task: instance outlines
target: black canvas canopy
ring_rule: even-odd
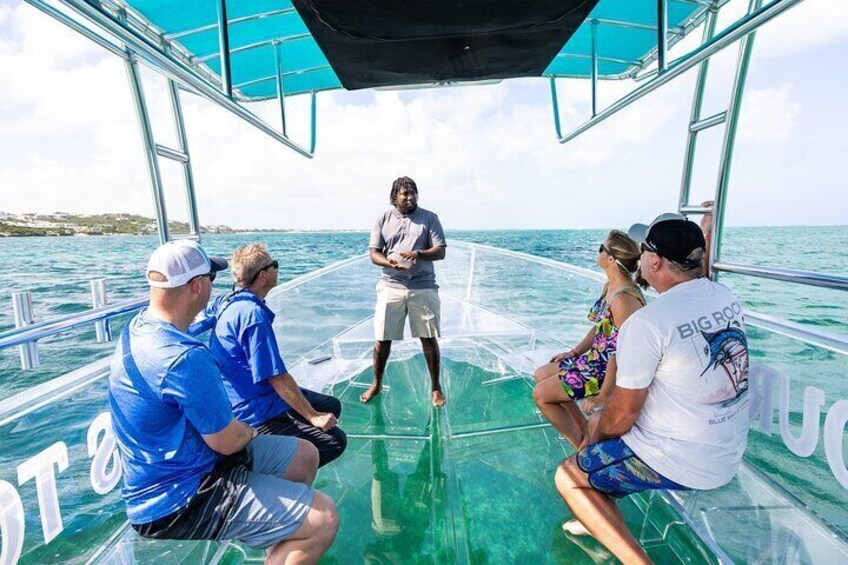
[[[452,2],[433,0],[293,0],[293,4],[344,86],[348,90],[389,86],[540,76],[599,0],[467,0]]]

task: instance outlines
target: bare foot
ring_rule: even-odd
[[[382,387],[380,384],[372,384],[371,387],[360,395],[360,401],[363,403],[367,403],[374,398],[380,394]]]
[[[585,526],[580,521],[576,519],[566,521],[562,526],[563,531],[574,536],[590,536],[591,534]]]
[[[445,404],[446,400],[441,390],[435,390],[437,391],[432,391],[431,395],[432,405],[435,407],[439,407]]]

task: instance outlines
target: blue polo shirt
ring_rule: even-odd
[[[207,309],[207,317],[216,319],[210,339],[209,348],[220,368],[228,398],[237,419],[254,427],[287,411],[289,406],[272,387],[268,379],[288,372],[280,353],[272,326],[275,316],[262,298],[247,290],[242,289],[218,297]]]
[[[221,381],[220,373],[207,347],[169,323],[155,317],[144,309],[127,324],[118,342],[109,377],[108,390],[113,430],[117,439],[124,480],[123,496],[131,524],[144,524],[168,515],[185,506],[198,489],[202,477],[212,469],[220,456],[207,446],[201,435],[217,433],[231,423],[233,414]]]

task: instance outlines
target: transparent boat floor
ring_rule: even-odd
[[[332,392],[343,401],[341,424],[350,439],[347,453],[320,472],[315,486],[338,502],[341,531],[323,563],[575,563],[614,562],[612,556],[591,538],[571,538],[562,533],[561,524],[571,516],[552,485],[556,465],[572,451],[538,415],[531,396],[532,371],[556,352],[579,340],[586,328],[585,311],[600,291],[597,273],[508,251],[458,244],[438,267],[442,305],[442,377],[449,403],[436,411],[429,406],[429,379],[418,339],[394,342],[383,394],[371,405],[360,404],[359,395],[370,384],[375,272],[366,257],[353,258],[279,286],[267,299],[277,316],[274,326],[291,371],[302,387]],[[820,446],[814,456],[802,459],[788,452],[776,432],[766,433],[752,428],[745,461],[731,484],[710,492],[656,493],[631,497],[619,503],[631,529],[658,563],[848,563],[844,491],[829,472]],[[98,361],[2,403],[2,480],[14,482],[16,465],[60,440],[68,444],[70,466],[57,474],[64,532],[50,543],[44,543],[35,483],[29,482],[19,488],[26,514],[26,545],[20,563],[237,563],[262,560],[262,554],[230,543],[141,541],[127,525],[118,487],[102,496],[92,492],[86,438],[93,420],[107,410],[103,361]],[[801,429],[802,386],[822,373],[834,398],[844,398],[844,358],[818,356],[815,363],[797,364],[798,355],[811,359],[807,345],[755,328],[751,329],[752,379],[764,383],[759,365],[793,374],[792,430]]]
[[[453,358],[474,355],[493,363],[492,354],[479,347],[444,347],[443,379],[448,403],[438,410],[430,407],[426,365],[421,354],[390,363],[385,377],[389,388],[370,404],[360,403],[358,383],[371,381],[370,367],[350,381],[336,384],[331,391],[343,401],[342,425],[351,438],[346,454],[320,471],[315,487],[336,500],[341,524],[338,537],[321,563],[614,563],[612,556],[593,539],[565,536],[560,525],[571,516],[554,489],[553,478],[556,467],[572,450],[537,415],[527,375],[500,381],[502,375]],[[650,520],[646,521],[644,501],[633,499],[620,504],[630,526],[645,539],[649,554],[659,563],[716,562],[707,547],[663,504],[650,505]],[[180,542],[151,542],[138,539],[130,529],[116,539],[97,561],[177,563],[262,561],[263,553],[238,546]]]

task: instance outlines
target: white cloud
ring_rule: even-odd
[[[740,116],[740,135],[743,140],[771,143],[781,142],[790,139],[801,111],[801,104],[796,97],[796,89],[792,84],[784,83],[777,87],[752,90],[746,92],[743,104],[743,110]]]
[[[840,43],[848,40],[848,3],[844,0],[806,0],[791,8],[767,24],[758,32],[755,47],[758,57],[778,58],[790,54],[796,55],[805,53],[814,48]]]
[[[622,225],[674,205],[693,76],[666,86],[572,142],[562,146],[555,141],[546,80],[512,80],[496,86],[376,92],[371,97],[339,91],[319,94],[318,152],[313,160],[302,158],[212,104],[189,94],[183,98],[202,223],[243,227],[368,228],[377,212],[386,206],[390,183],[397,175],[408,174],[420,183],[423,206],[434,208],[451,227],[561,227]],[[151,215],[152,206],[143,153],[122,62],[25,4],[0,12],[0,25],[15,30],[0,48],[0,76],[5,77],[0,96],[0,211],[130,211]],[[748,92],[741,136],[771,143],[788,139],[800,112],[796,87],[784,83]],[[587,82],[561,81],[560,108],[565,131],[583,122],[588,114]],[[145,81],[158,142],[169,144],[171,118],[161,79]],[[299,96],[287,103],[292,138],[308,143],[308,100]],[[183,207],[179,169],[164,167],[163,177],[173,218]],[[633,87],[628,83],[606,82],[600,86],[604,105]],[[275,102],[268,102],[255,109],[272,124],[280,123]]]

